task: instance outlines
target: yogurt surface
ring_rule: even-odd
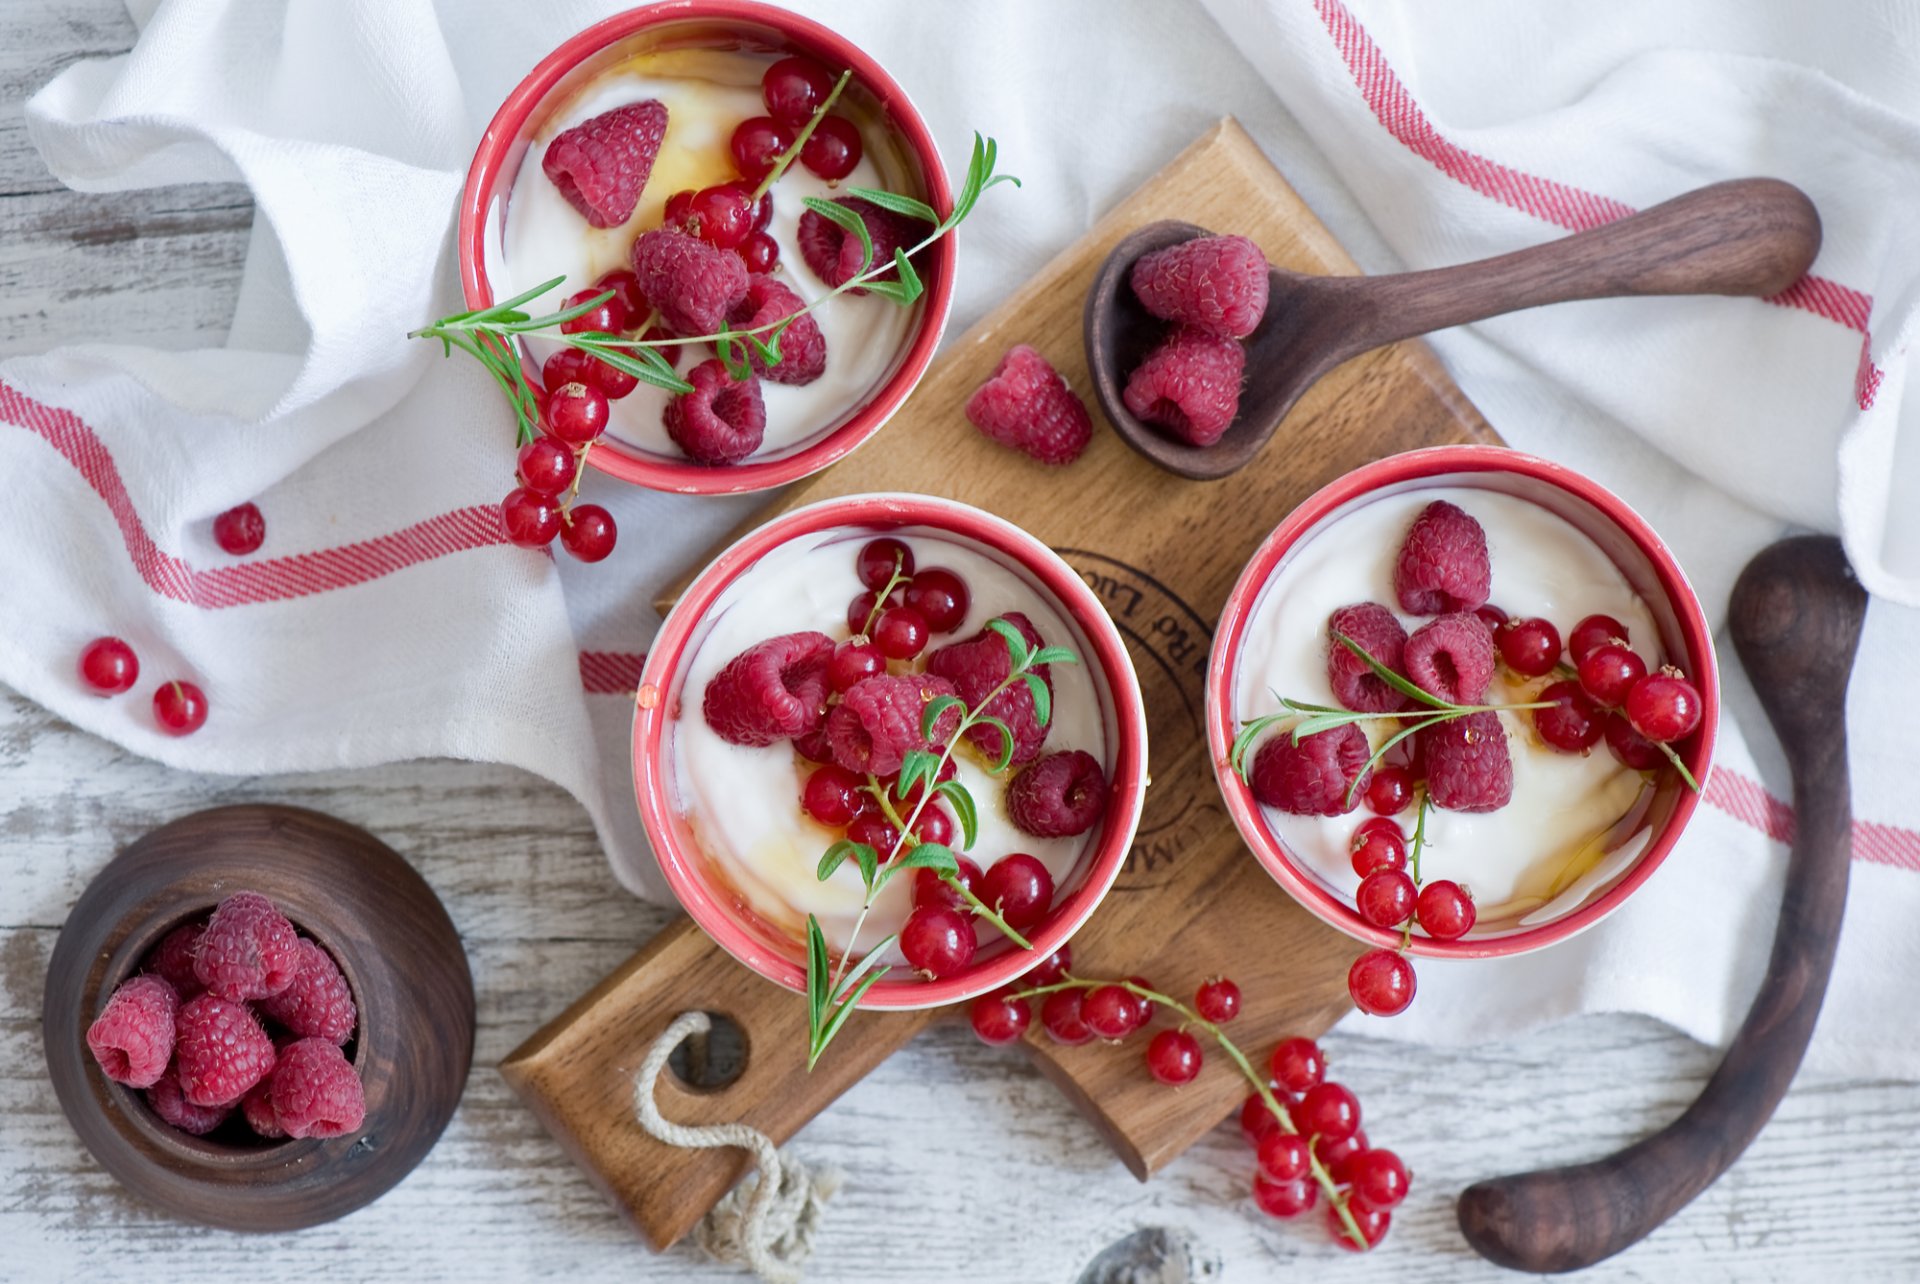
[[[840,529],[801,537],[767,554],[720,596],[688,661],[672,735],[673,801],[725,882],[761,917],[803,939],[808,913],[818,917],[830,949],[846,951],[866,893],[856,866],[849,860],[824,883],[816,877],[819,858],[843,833],[814,822],[799,806],[803,782],[814,767],[784,741],[768,747],[737,746],[722,739],[706,724],[700,708],[708,682],[736,654],[770,637],[811,629],[845,640],[847,604],[864,590],[855,570],[855,553],[875,532]],[[1078,630],[1028,582],[995,558],[939,533],[910,528],[886,533],[908,544],[920,569],[943,566],[963,577],[970,590],[969,614],[952,633],[934,635],[925,653],[974,636],[989,619],[1014,611],[1026,613],[1047,643],[1068,646],[1083,662],[1050,666],[1055,700],[1044,753],[1083,749],[1113,771],[1100,699],[1086,664],[1092,652]],[[982,758],[965,742],[954,754],[958,775],[978,805],[979,833],[966,855],[984,870],[1013,851],[1030,853],[1046,865],[1060,889],[1092,835],[1055,839],[1035,838],[1015,828],[1004,806],[1004,777],[990,775]],[[883,889],[860,932],[860,946],[870,946],[899,928],[911,910],[912,875],[900,875]],[[980,927],[982,947],[999,936],[989,925]],[[898,961],[897,948],[889,947],[882,959]]]
[[[1391,575],[1406,532],[1419,512],[1436,498],[1450,500],[1479,521],[1487,534],[1492,570],[1491,601],[1513,617],[1544,616],[1565,631],[1586,614],[1605,613],[1625,623],[1640,657],[1656,668],[1658,631],[1649,610],[1598,546],[1561,518],[1524,498],[1466,487],[1426,487],[1384,496],[1339,517],[1300,544],[1270,581],[1253,609],[1236,678],[1235,714],[1242,721],[1282,711],[1279,696],[1337,707],[1326,672],[1328,617],[1339,607],[1370,600],[1390,607],[1410,633],[1427,619],[1398,611]],[[1514,799],[1496,812],[1468,813],[1428,808],[1421,880],[1450,879],[1470,887],[1480,911],[1479,930],[1526,917],[1569,891],[1579,899],[1614,872],[1639,844],[1603,858],[1603,837],[1634,809],[1647,785],[1642,774],[1622,766],[1601,743],[1583,756],[1556,752],[1537,739],[1527,712],[1500,714],[1514,768]],[[1372,814],[1363,805],[1342,817],[1299,816],[1262,806],[1263,815],[1278,838],[1334,891],[1351,897],[1358,884],[1348,856],[1352,832]],[[1522,680],[1501,666],[1483,704],[1525,703],[1548,680]],[[1360,723],[1376,748],[1398,728],[1395,722]],[[1415,814],[1410,809],[1397,818],[1411,841]]]
[[[642,232],[660,226],[669,196],[737,179],[729,145],[732,131],[740,121],[765,114],[759,79],[775,56],[717,50],[680,50],[636,56],[599,74],[549,120],[529,146],[504,211],[503,244],[489,255],[495,297],[510,297],[564,273],[566,281],[535,304],[554,308],[611,270],[630,268],[630,247]],[[780,455],[835,426],[889,376],[918,312],[878,297],[845,294],[812,313],[827,343],[827,369],[804,387],[760,381],[767,419],[764,443],[752,458]],[[609,109],[656,98],[669,110],[662,147],[632,217],[620,227],[595,229],[567,202],[541,168],[547,146],[557,134]],[[774,208],[768,231],[782,251],[772,275],[810,304],[830,292],[799,255],[796,232],[806,196],[834,197],[848,185],[906,191],[905,165],[860,121],[865,153],[853,173],[832,186],[795,161],[772,188]],[[672,394],[642,382],[629,396],[612,402],[609,435],[634,447],[679,459],[686,456],[666,433],[661,412]],[[680,373],[714,355],[707,344],[681,348]],[[562,345],[536,337],[527,346],[540,363]]]

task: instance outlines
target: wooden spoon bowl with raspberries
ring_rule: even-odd
[[[1261,283],[1254,244],[1176,220],[1148,223],[1114,246],[1086,298],[1083,338],[1095,396],[1120,437],[1142,455],[1171,472],[1200,481],[1225,477],[1250,463],[1313,383],[1335,367],[1361,353],[1440,329],[1552,303],[1623,296],[1712,294],[1768,298],[1794,284],[1810,267],[1822,240],[1819,216],[1804,192],[1777,179],[1749,178],[1705,186],[1619,220],[1560,239],[1477,262],[1385,276],[1321,276],[1268,267]]]

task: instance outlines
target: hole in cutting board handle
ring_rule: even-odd
[[[712,1029],[707,1034],[690,1036],[673,1049],[668,1059],[668,1069],[679,1086],[694,1093],[712,1093],[725,1089],[737,1081],[746,1068],[749,1052],[745,1030],[726,1014],[708,1011]]]

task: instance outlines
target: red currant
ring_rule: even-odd
[[[623,309],[627,318],[627,324],[623,329],[630,328],[645,320],[651,310],[651,305],[642,291],[637,275],[629,269],[614,269],[604,274],[593,283],[593,291],[600,292],[611,289],[615,292],[614,302]]]
[[[922,808],[912,824],[912,831],[918,840],[925,843],[950,847],[955,835],[955,823],[946,811],[931,803]]]
[[[577,348],[565,348],[548,357],[542,367],[541,378],[544,388],[556,388],[567,383],[580,383],[599,388],[609,400],[620,399],[630,394],[638,385],[638,377],[622,371],[593,355]],[[666,349],[669,356],[676,350]]]
[[[1634,770],[1647,771],[1659,767],[1665,758],[1657,746],[1633,728],[1625,717],[1618,713],[1608,712],[1603,714],[1603,734],[1609,749],[1617,761]]]
[[[760,201],[756,202],[753,226],[755,231],[762,231],[770,225],[773,212],[773,196],[771,190],[761,195]]]
[[[1633,729],[1650,741],[1660,743],[1676,741],[1690,734],[1701,723],[1702,703],[1697,687],[1673,670],[1664,670],[1641,679],[1627,694],[1623,710]]]
[[[1145,1060],[1149,1071],[1155,1079],[1163,1083],[1176,1086],[1190,1082],[1199,1074],[1203,1060],[1200,1044],[1190,1032],[1178,1029],[1165,1029],[1156,1034],[1146,1049]]]
[[[977,1037],[986,1044],[996,1046],[1010,1043],[1023,1036],[1031,1022],[1031,1009],[1027,1000],[1008,997],[1004,991],[978,996],[969,1007],[970,1024]],[[923,869],[921,873],[931,872]]]
[[[874,611],[877,595],[875,591],[869,590],[858,595],[850,602],[847,615],[847,621],[850,632],[857,636],[864,635]],[[889,598],[887,604],[890,607],[899,605],[902,599],[902,593],[897,589]]]
[[[1411,962],[1395,950],[1377,948],[1361,955],[1350,968],[1348,978],[1349,993],[1357,1008],[1366,1014],[1384,1017],[1397,1015],[1411,1005],[1416,989],[1416,978]]]
[[[257,551],[265,541],[265,521],[257,505],[249,502],[241,504],[218,515],[213,522],[213,535],[216,543],[224,551],[235,556],[244,556]]]
[[[1140,994],[1133,994],[1138,1013],[1137,1024],[1143,1027],[1151,1020],[1157,1009],[1156,1003]],[[1126,978],[1129,983],[1141,990],[1152,991],[1156,989],[1147,978],[1137,975]]]
[[[824,825],[837,828],[846,826],[867,808],[871,796],[865,793],[862,780],[852,772],[837,765],[823,765],[811,772],[803,785],[801,803],[803,810],[814,819]],[[920,873],[933,873],[930,869]]]
[[[1474,925],[1477,918],[1477,909],[1469,891],[1452,880],[1435,880],[1421,887],[1417,902],[1417,918],[1422,929],[1434,939],[1448,941],[1464,936]]]
[[[829,661],[827,678],[830,691],[843,694],[863,679],[886,673],[886,659],[872,643],[860,643],[850,640],[838,644]]]
[[[837,115],[828,115],[820,120],[813,133],[802,147],[800,158],[805,167],[822,179],[831,182],[846,178],[860,162],[863,152],[863,142],[859,130],[851,121]]]
[[[1391,1217],[1388,1211],[1368,1207],[1350,1200],[1348,1210],[1360,1231],[1368,1249],[1378,1245],[1390,1229]],[[1336,1242],[1344,1249],[1354,1252],[1364,1251],[1353,1239],[1338,1211],[1338,1205],[1328,1204],[1328,1224]]]
[[[663,225],[677,227],[684,229],[692,216],[692,209],[695,192],[691,189],[683,189],[669,197],[663,209]]]
[[[1053,879],[1047,867],[1035,857],[1026,853],[1013,853],[1003,857],[985,871],[978,894],[981,900],[990,907],[1011,927],[1023,932],[1041,921],[1050,906],[1054,891]]]
[[[1348,1136],[1337,1140],[1320,1139],[1314,1146],[1314,1151],[1336,1184],[1347,1184],[1350,1176],[1350,1167],[1353,1159],[1370,1147],[1364,1129],[1357,1129]]]
[[[872,847],[883,864],[889,860],[900,839],[899,831],[879,812],[875,810],[857,815],[847,828],[847,838],[851,841]]]
[[[756,230],[750,233],[739,249],[739,253],[749,273],[764,274],[772,271],[778,263],[780,252],[778,241],[764,231]]]
[[[1591,649],[1578,663],[1577,672],[1581,687],[1600,705],[1614,707],[1621,704],[1630,688],[1646,675],[1647,669],[1643,661],[1626,645],[1609,641]]]
[[[741,245],[753,229],[754,210],[749,194],[733,184],[722,184],[698,190],[693,196],[686,226],[699,238],[720,249],[734,249]]]
[[[1371,1209],[1390,1210],[1404,1200],[1410,1185],[1409,1173],[1404,1164],[1393,1151],[1382,1149],[1370,1149],[1358,1153],[1350,1162],[1348,1172],[1353,1196]]]
[[[1363,879],[1379,871],[1403,870],[1407,863],[1407,846],[1404,836],[1397,823],[1387,817],[1377,817],[1364,822],[1355,832],[1350,843],[1350,860],[1354,872]]]
[[[1277,1134],[1280,1130],[1278,1121],[1262,1096],[1256,1091],[1247,1097],[1240,1112],[1239,1122],[1242,1133],[1248,1144],[1257,1148],[1267,1136]]]
[[[1081,1015],[1088,1028],[1098,1037],[1110,1040],[1122,1039],[1139,1028],[1138,1015],[1139,1011],[1133,994],[1121,986],[1109,984],[1096,987],[1086,993],[1082,1004]]]
[[[1474,614],[1490,631],[1497,635],[1501,629],[1510,623],[1510,617],[1503,609],[1491,603],[1486,603],[1474,610]]]
[[[1631,640],[1627,626],[1610,616],[1595,613],[1580,620],[1568,635],[1566,649],[1569,659],[1577,666],[1589,651],[1611,640],[1627,643]]]
[[[1240,989],[1230,978],[1218,977],[1204,982],[1196,992],[1195,1009],[1204,1019],[1219,1024],[1232,1020],[1239,1012],[1242,997]]]
[[[932,979],[938,979],[956,974],[972,961],[976,946],[972,920],[949,907],[934,905],[915,908],[900,931],[899,946],[909,965],[916,971]]]
[[[1551,702],[1551,707],[1532,710],[1535,729],[1541,740],[1551,748],[1566,753],[1583,753],[1598,741],[1602,733],[1602,714],[1577,681],[1565,680],[1547,685],[1536,698],[1541,702]]]
[[[1066,977],[1070,971],[1071,961],[1071,945],[1064,944],[1026,973],[1023,980],[1034,986],[1050,985]]]
[[[913,885],[913,903],[916,907],[931,904],[941,904],[965,914],[972,914],[972,908],[953,882],[934,869],[922,867],[916,870]],[[971,891],[975,888],[981,875],[980,867],[967,856],[957,856],[958,872],[955,877],[960,885]]]
[[[1253,1198],[1262,1212],[1279,1219],[1289,1219],[1310,1211],[1318,1202],[1319,1190],[1318,1183],[1310,1179],[1298,1178],[1284,1182],[1273,1182],[1257,1172],[1253,1185]]]
[[[1092,1040],[1095,1036],[1082,1017],[1083,991],[1076,989],[1066,989],[1053,992],[1047,996],[1041,1010],[1042,1025],[1055,1042],[1071,1046],[1083,1044]]]
[[[617,527],[609,511],[597,504],[582,503],[574,505],[564,517],[560,538],[563,546],[570,555],[585,563],[599,562],[611,554],[617,539]]]
[[[1364,796],[1369,809],[1383,817],[1397,815],[1412,804],[1414,786],[1412,773],[1404,766],[1382,766],[1376,769]]]
[[[1272,1182],[1281,1183],[1293,1181],[1308,1176],[1310,1168],[1310,1152],[1306,1141],[1298,1135],[1286,1132],[1275,1126],[1261,1138],[1257,1152],[1257,1163],[1262,1175]]]
[[[781,59],[771,65],[762,76],[763,100],[774,120],[796,130],[805,124],[824,102],[832,90],[836,78],[825,68],[810,59],[795,56]]]
[[[595,385],[579,382],[568,382],[550,390],[545,409],[547,431],[564,443],[578,447],[594,440],[604,432],[608,424],[610,408],[606,394]]]
[[[908,546],[898,539],[883,537],[869,541],[861,547],[856,557],[856,574],[866,588],[877,591],[882,588],[897,574],[911,578],[915,568],[914,554]]]
[[[1415,885],[1407,873],[1398,869],[1379,869],[1362,879],[1355,895],[1356,909],[1363,919],[1374,926],[1382,928],[1398,927],[1413,914],[1417,896]]]
[[[1291,1094],[1303,1094],[1324,1080],[1326,1066],[1324,1055],[1313,1040],[1302,1037],[1292,1037],[1281,1042],[1270,1056],[1270,1072],[1277,1083]]]
[[[629,328],[636,320],[629,315],[617,291],[612,297],[574,318],[561,324],[561,333],[574,334],[594,332],[619,333]],[[584,304],[606,292],[606,288],[595,286],[572,294],[564,300],[562,307],[569,310]]]
[[[559,533],[561,524],[559,508],[551,496],[541,494],[522,486],[509,493],[502,502],[501,510],[507,536],[511,543],[524,548],[546,548]]]
[[[163,684],[156,690],[153,700],[154,715],[160,727],[170,735],[183,736],[197,731],[206,721],[208,714],[208,704],[202,689],[190,682],[175,680]]]
[[[1358,1100],[1349,1089],[1335,1082],[1322,1082],[1309,1088],[1303,1095],[1299,1104],[1299,1121],[1302,1131],[1311,1136],[1330,1141],[1337,1141],[1352,1134],[1360,1125],[1361,1112]]]
[[[1551,672],[1558,662],[1562,649],[1562,641],[1558,631],[1551,622],[1543,618],[1535,617],[1508,623],[1496,630],[1495,637],[1501,657],[1512,671],[1528,677],[1539,677]]]
[[[929,631],[926,621],[910,607],[901,606],[887,609],[881,613],[874,627],[873,643],[885,657],[896,660],[908,660],[920,654],[929,641]]]
[[[100,695],[117,695],[131,689],[137,681],[139,670],[138,658],[132,648],[120,638],[108,636],[96,639],[83,649],[78,662],[78,670],[83,681]]]
[[[936,567],[917,573],[906,589],[905,603],[919,613],[933,631],[945,633],[956,629],[966,617],[970,601],[970,593],[964,580],[951,570]]]
[[[730,148],[737,170],[746,179],[757,185],[771,171],[781,156],[793,143],[793,132],[770,116],[747,118],[736,127],[730,139]]]
[[[521,448],[518,457],[518,474],[525,488],[538,495],[556,496],[570,484],[577,470],[576,458],[573,452],[555,439],[542,435]]]

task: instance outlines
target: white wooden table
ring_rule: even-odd
[[[652,1258],[511,1095],[492,1068],[503,1055],[662,926],[667,912],[633,901],[613,882],[581,808],[555,787],[508,768],[428,761],[358,773],[238,779],[185,775],[124,754],[0,689],[0,1280],[241,1278],[438,1281],[744,1279],[683,1252]],[[386,1199],[338,1223],[291,1236],[250,1237],[177,1224],[126,1197],[78,1145],[46,1081],[38,1019],[46,964],[69,904],[117,847],[156,824],[202,806],[266,799],[319,808],[367,827],[411,858],[444,898],[467,943],[480,1001],[477,1059],[460,1111],[433,1155]],[[1398,1149],[1417,1171],[1414,1192],[1385,1247],[1362,1259],[1336,1251],[1318,1223],[1288,1227],[1260,1217],[1246,1196],[1252,1160],[1229,1125],[1144,1186],[1133,1181],[1068,1105],[1015,1056],[982,1048],[961,1030],[933,1030],[807,1128],[794,1145],[852,1178],[828,1213],[810,1279],[1074,1281],[1109,1243],[1144,1228],[1165,1228],[1187,1247],[1162,1279],[1267,1280],[1291,1262],[1340,1280],[1465,1280],[1499,1275],[1467,1249],[1454,1226],[1451,1197],[1475,1177],[1597,1155],[1659,1125],[1693,1097],[1716,1056],[1646,1019],[1584,1018],[1518,1041],[1444,1054],[1344,1036],[1328,1041],[1340,1078],[1363,1093],[1371,1136]],[[232,305],[252,210],[242,189],[208,186],[99,198],[68,193],[47,173],[25,140],[18,104],[66,62],[126,49],[134,36],[120,0],[5,0],[0,5],[0,356],[91,336],[177,347],[221,342]],[[1590,1274],[1605,1280],[1919,1279],[1920,1085],[1802,1079],[1765,1135],[1727,1178],[1647,1242]]]

